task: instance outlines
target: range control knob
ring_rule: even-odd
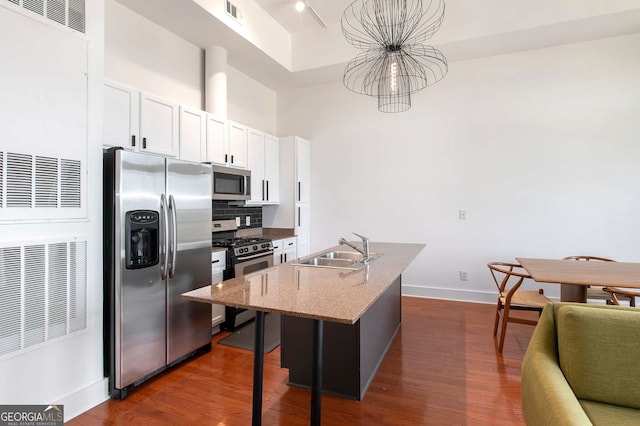
[[[254,251],[257,251],[258,250],[258,246],[256,245],[254,245],[253,248]]]

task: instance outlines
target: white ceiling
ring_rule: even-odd
[[[307,0],[327,24],[329,28],[323,28],[306,9],[302,14],[294,10],[294,0],[231,0],[242,10],[250,12],[252,7],[261,9],[266,19],[270,15],[275,20],[265,24],[275,25],[280,32],[288,33],[291,41],[291,63],[284,64],[270,56],[264,46],[259,47],[206,11],[206,7],[223,9],[224,0],[115,0],[188,41],[202,48],[215,44],[227,48],[228,64],[276,91],[340,80],[344,66],[356,53],[347,43],[341,33],[340,20],[345,9],[353,0]],[[428,42],[442,51],[452,67],[456,61],[571,43],[640,32],[640,2],[636,0],[540,0],[533,2],[506,0],[445,0],[446,6],[445,19],[440,29]]]
[[[255,0],[260,6],[286,29],[289,33],[294,34],[311,30],[322,28],[308,10],[301,12],[297,12],[294,7],[295,0]],[[344,11],[354,0],[306,0],[328,26],[339,23]]]

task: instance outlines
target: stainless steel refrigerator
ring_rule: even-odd
[[[211,254],[211,166],[127,151],[117,148],[104,151],[104,297],[105,375],[109,377],[109,393],[115,399],[125,398],[129,390],[169,367],[197,353],[211,350],[211,309],[209,305],[184,300],[180,295],[184,292],[211,284],[210,258]]]

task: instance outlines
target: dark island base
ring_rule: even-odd
[[[369,308],[356,324],[350,325],[324,321],[323,346],[323,392],[355,400],[362,399],[401,323],[401,277],[399,276],[373,305]],[[289,385],[310,389],[312,380],[313,338],[313,320],[305,318],[282,316],[281,349],[281,366],[289,369]]]

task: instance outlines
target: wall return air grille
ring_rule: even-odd
[[[85,0],[0,0],[6,3],[11,3],[23,7],[24,9],[47,18],[53,21],[85,34],[86,16]]]
[[[0,151],[0,209],[23,208],[81,208],[82,177],[80,161]]]
[[[0,325],[0,358],[59,338],[83,330],[87,328],[87,241],[75,239],[71,241],[51,242],[9,246],[0,246]]]

